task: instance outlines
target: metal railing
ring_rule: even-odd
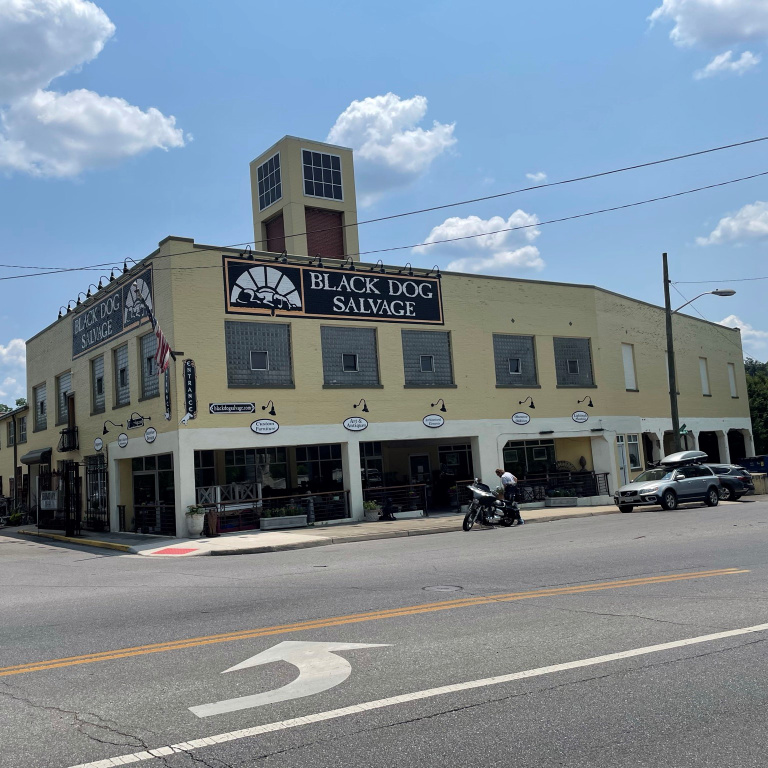
[[[134,505],[134,514],[131,532],[140,533],[158,534],[172,536],[176,536],[175,506],[163,504],[151,505]],[[125,531],[125,521],[123,517],[123,528]]]
[[[58,448],[58,452],[69,452],[79,450],[78,428],[77,426],[61,430]]]
[[[428,503],[427,484],[411,484],[407,485],[376,487],[363,490],[363,500],[378,502],[383,508],[390,498],[391,503],[402,511],[422,510],[427,516],[429,507]]]
[[[517,489],[517,500],[521,503],[528,503],[542,501],[551,496],[562,496],[585,497],[609,495],[608,473],[582,472],[565,472],[561,473],[552,473],[545,476],[527,478],[518,482]],[[468,488],[472,481],[462,481],[457,483],[460,504],[466,504],[471,501],[472,495]],[[492,481],[486,483],[492,489],[502,484],[499,479],[494,475]]]

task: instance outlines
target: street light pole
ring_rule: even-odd
[[[663,255],[663,273],[665,304],[665,319],[667,342],[667,353],[669,385],[670,407],[672,423],[672,441],[673,453],[681,451],[681,447],[676,375],[672,321],[672,314],[670,298],[670,282],[669,278],[667,252]]]

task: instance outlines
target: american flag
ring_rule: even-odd
[[[157,338],[157,349],[155,355],[155,360],[157,367],[158,376],[163,373],[168,369],[170,362],[170,346],[159,325],[155,321],[155,334]]]

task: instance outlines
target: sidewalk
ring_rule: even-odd
[[[391,538],[454,532],[462,530],[463,515],[447,513],[417,519],[371,522],[353,522],[282,531],[251,531],[226,534],[213,538],[168,538],[131,534],[86,532],[82,537],[66,537],[59,532],[24,528],[17,533],[81,545],[99,547],[149,557],[166,557],[215,556],[262,553]],[[605,506],[540,509],[524,510],[526,524],[617,513],[619,509],[611,505]]]

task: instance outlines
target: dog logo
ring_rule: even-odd
[[[238,277],[231,290],[230,300],[231,306],[241,306],[274,310],[298,310],[302,309],[301,295],[291,279],[283,272],[275,267],[258,265],[251,268],[244,272]]]

